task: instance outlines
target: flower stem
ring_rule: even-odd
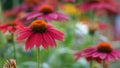
[[[16,49],[14,39],[14,34],[13,33],[11,34],[12,38],[12,42],[14,53],[14,59],[16,59]]]
[[[3,16],[2,5],[2,0],[0,0],[0,23],[2,23],[4,19],[3,20],[4,17]]]
[[[90,68],[93,68],[93,60],[91,60],[90,63]]]
[[[103,60],[103,68],[108,68],[106,64],[106,62],[107,61]]]
[[[37,51],[37,68],[40,68],[40,48],[38,48]]]

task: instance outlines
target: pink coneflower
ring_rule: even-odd
[[[18,20],[14,20],[16,21],[10,21],[0,24],[0,30],[3,31],[4,34],[6,31],[11,31],[9,32],[14,33],[19,27],[19,29],[25,26]]]
[[[30,49],[31,50],[34,46],[35,44],[38,49],[41,45],[46,49],[48,49],[49,46],[54,47],[56,46],[55,38],[57,40],[63,41],[64,39],[64,33],[60,32],[60,31],[55,29],[52,25],[48,24],[46,21],[42,20],[37,20],[33,21],[29,27],[26,27],[19,31],[18,32],[19,36],[18,36],[17,40],[22,40],[27,38],[26,47],[25,46],[26,50]]]
[[[55,12],[55,10],[52,6],[48,5],[41,5],[40,8],[39,7],[36,11],[29,14],[24,18],[27,18],[27,20],[40,19],[45,19],[47,21],[53,21],[51,20],[60,21],[67,20],[68,18],[68,16],[62,13]]]
[[[83,11],[94,10],[98,10],[99,11],[103,9],[107,9],[113,11],[115,11],[117,3],[115,1],[109,0],[88,0],[82,4],[81,7]]]
[[[23,13],[24,11],[24,13],[28,12],[32,12],[36,7],[37,6],[41,3],[40,2],[39,0],[25,0],[24,3],[23,3],[20,5],[16,6],[9,10],[6,10],[4,13],[5,18],[14,18],[12,19],[19,17],[19,14]]]
[[[40,6],[40,0],[25,0],[25,1],[22,6],[23,9],[24,8],[24,11],[25,10],[29,12],[34,10],[36,6],[37,7],[39,4]],[[25,9],[24,7],[26,7]]]
[[[89,61],[93,59],[99,62],[103,61],[102,60],[106,61],[117,60],[119,57],[120,59],[120,51],[119,50],[113,49],[113,48],[110,43],[104,42],[99,43],[101,44],[97,44],[99,45],[95,47],[91,47],[79,52],[76,52],[74,55],[76,56],[76,60],[80,59],[78,58],[84,57]]]

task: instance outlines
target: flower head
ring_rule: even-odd
[[[47,21],[53,21],[51,20],[60,21],[67,20],[68,18],[68,16],[62,13],[55,12],[55,8],[54,10],[53,6],[49,5],[41,5],[40,7],[35,10],[35,12],[30,13],[24,17],[27,18],[27,22],[28,20],[39,19],[43,19]]]
[[[30,26],[35,33],[38,33],[36,32],[41,33],[42,33],[46,32],[47,28],[47,23],[43,20],[37,20],[33,22],[32,22]]]
[[[89,61],[94,59],[95,60],[99,62],[101,62],[103,60],[107,61],[114,60],[118,60],[116,59],[120,58],[120,51],[113,48],[111,44],[106,42],[102,42],[98,44],[99,45],[95,47],[91,47],[79,52],[77,52],[74,54],[77,58],[75,59],[77,60],[82,57],[84,57]]]
[[[96,11],[101,12],[102,9],[102,12],[104,8],[105,11],[109,9],[110,11],[115,12],[116,12],[117,3],[115,1],[111,0],[88,0],[82,4],[81,7],[83,11],[94,10],[98,10]]]
[[[0,30],[4,31],[2,32],[5,33],[7,31],[11,31],[9,32],[13,33],[19,28],[25,27],[24,26],[19,20],[14,20],[16,21],[9,21],[5,23],[1,24],[0,25]]]
[[[54,47],[56,46],[56,44],[55,40],[58,40],[63,41],[64,39],[64,33],[60,32],[60,31],[55,29],[52,25],[48,24],[46,21],[42,20],[37,20],[33,21],[29,27],[26,27],[21,30],[18,31],[19,36],[18,36],[17,40],[22,40],[27,38],[26,46],[26,50],[31,49],[34,47],[35,44],[38,49],[40,46],[42,46],[46,49],[48,49],[49,46]]]
[[[44,14],[49,14],[54,12],[55,11],[53,7],[49,5],[46,5],[42,6],[37,10],[43,13]]]
[[[8,10],[3,14],[7,17],[16,17],[14,18],[19,17],[18,14],[20,14],[22,12],[32,12],[40,3],[40,1],[38,0],[25,0],[24,3],[18,6],[13,7],[11,10]]]
[[[107,53],[111,53],[113,49],[113,46],[112,48],[111,44],[104,42],[100,43],[97,47],[97,51],[100,52]]]

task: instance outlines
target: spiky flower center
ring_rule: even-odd
[[[17,23],[13,21],[9,21],[11,22],[7,22],[7,26],[16,26]]]
[[[52,6],[48,5],[44,5],[40,7],[39,11],[45,14],[53,13],[54,12],[54,8]]]
[[[113,49],[111,45],[112,44],[110,44],[106,42],[101,42],[98,46],[97,48],[98,52],[109,53],[111,53]]]
[[[33,31],[33,32],[38,33],[43,33],[47,31],[47,22],[43,20],[36,20],[32,22],[31,25],[30,25]]]

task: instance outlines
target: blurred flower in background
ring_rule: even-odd
[[[34,19],[43,19],[47,21],[51,22],[52,20],[59,21],[67,20],[68,18],[68,16],[62,13],[60,13],[56,12],[54,8],[50,5],[44,5],[46,4],[42,5],[38,8],[37,7],[36,11],[29,14],[24,17],[27,18],[27,21],[30,21]]]
[[[120,1],[118,0],[0,0],[0,54],[0,61],[3,63],[0,63],[0,68],[12,67],[14,68],[15,66],[21,68],[36,68],[40,66],[42,68],[96,68],[102,68],[103,66],[107,68],[107,67],[112,68],[120,68],[119,61],[120,53],[119,55],[120,45],[119,47],[120,41],[120,35],[119,37],[120,31],[120,23],[119,19],[120,13]],[[40,53],[36,52],[40,47]],[[36,55],[38,55],[39,53],[40,57],[37,56],[37,63],[36,60]],[[13,58],[13,54],[14,56],[14,60],[7,60]],[[97,46],[93,46],[96,45],[97,43]],[[72,54],[74,53],[75,55]],[[77,61],[74,60],[76,59]],[[91,62],[86,62],[89,61]]]

